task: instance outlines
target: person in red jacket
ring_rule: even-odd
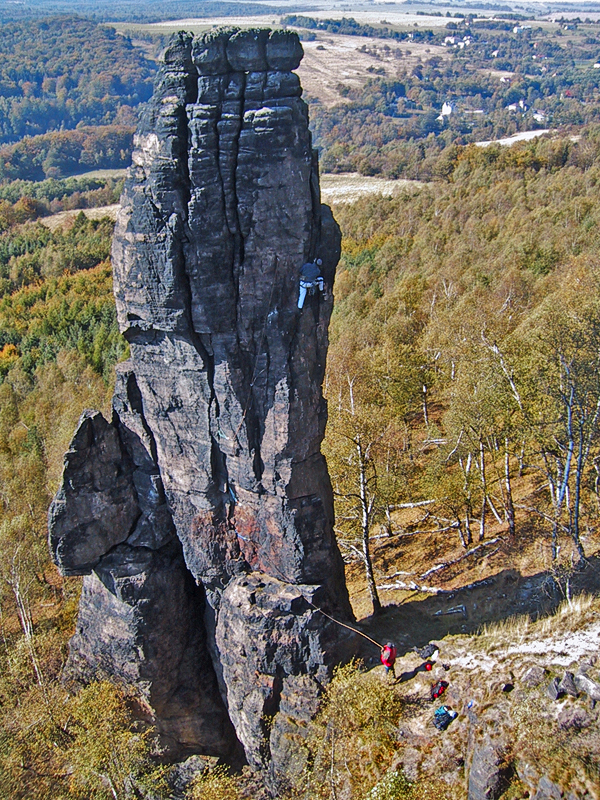
[[[382,664],[384,665],[386,674],[391,673],[395,680],[395,668],[394,668],[397,652],[396,647],[393,643],[389,642],[382,648],[380,659]]]

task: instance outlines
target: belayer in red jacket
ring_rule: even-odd
[[[382,648],[380,659],[385,668],[386,674],[391,672],[394,678],[396,678],[394,666],[397,653],[396,647],[393,643],[389,642]]]

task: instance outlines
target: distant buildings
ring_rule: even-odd
[[[525,113],[528,109],[526,102],[521,98],[517,103],[512,103],[506,106],[504,109],[513,112],[521,112]]]
[[[442,106],[441,114],[435,120],[443,122],[445,118],[450,116],[453,112],[453,107],[451,103],[447,101],[445,101]]]
[[[465,36],[461,38],[457,36],[445,36],[443,44],[448,47],[452,47],[456,49],[463,49],[468,46],[472,43],[472,36]]]

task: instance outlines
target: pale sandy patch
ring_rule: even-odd
[[[420,27],[435,28],[444,28],[448,22],[461,22],[461,18],[429,16],[423,16],[412,13],[391,10],[383,5],[373,11],[353,11],[348,9],[330,8],[314,11],[300,12],[294,11],[289,13],[299,13],[304,16],[321,19],[333,19],[352,18],[360,23],[374,25],[388,25],[398,28]],[[213,26],[227,26],[248,27],[278,25],[281,16],[269,14],[250,16],[204,17],[189,18],[151,23],[144,27],[156,29],[180,29],[191,30]]]
[[[499,648],[494,651],[493,656],[478,651],[451,658],[451,664],[466,669],[476,669],[490,672],[514,656],[526,656],[542,666],[549,666],[554,665],[566,667],[588,656],[597,654],[600,648],[600,622],[574,632],[566,632],[563,636],[555,635],[551,637],[535,638],[504,648]]]
[[[540,130],[521,132],[502,139],[477,142],[475,146],[482,147],[487,147],[493,144],[499,144],[505,146],[510,146],[518,142],[525,141],[529,141],[545,134],[550,133],[550,129],[543,129]]]
[[[67,176],[70,178],[96,180],[109,179],[118,179],[126,176],[127,170],[126,168],[117,168],[113,169],[100,169]]]

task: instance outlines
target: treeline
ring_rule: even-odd
[[[114,30],[78,17],[69,16],[2,25],[0,40],[0,142],[8,142],[54,130],[74,128],[78,125],[105,125],[117,122],[131,124],[135,119],[132,109],[150,98],[156,65],[150,61],[124,37],[117,35]]]
[[[81,212],[71,227],[51,231],[39,223],[32,223],[14,226],[0,235],[0,295],[7,304],[6,296],[12,295],[15,290],[38,284],[40,278],[59,277],[66,271],[70,273],[89,268],[107,260],[109,256],[113,222],[106,218],[102,220],[88,220]]]
[[[28,137],[17,143],[0,147],[0,181],[41,181],[52,178],[59,178],[98,169],[118,169],[128,167],[131,161],[134,128],[125,126],[105,126],[92,128],[82,128],[72,131],[61,131],[33,137]]]
[[[443,35],[435,34],[431,30],[423,29],[416,29],[410,32],[396,30],[385,25],[374,26],[357,22],[354,18],[346,17],[339,19],[328,18],[324,19],[319,19],[307,16],[294,14],[289,14],[281,18],[281,25],[298,27],[313,31],[324,31],[330,33],[356,36],[371,37],[401,41],[409,40],[417,42],[432,42],[443,41]]]
[[[52,179],[38,182],[20,181],[5,185],[0,185],[0,232],[5,231],[14,225],[64,211],[85,208],[94,208],[118,203],[122,190],[124,179],[110,178],[99,180],[70,178],[65,180]]]
[[[75,14],[87,17],[99,22],[117,22],[150,23],[169,20],[194,17],[229,16],[242,16],[285,13],[285,10],[275,5],[270,6],[257,3],[222,0],[100,0],[96,2],[90,0],[30,0],[26,3],[6,3],[0,6],[0,22],[7,22],[27,20],[58,14]]]
[[[336,285],[327,380],[330,418],[325,445],[337,499],[338,534],[347,547],[365,544],[380,524],[390,533],[397,532],[394,509],[420,503],[430,528],[444,532],[466,550],[487,539],[491,525],[518,548],[519,536],[532,534],[547,545],[548,560],[539,567],[580,561],[595,547],[600,499],[600,288],[597,262],[600,245],[600,207],[597,190],[600,173],[600,131],[596,128],[578,140],[540,141],[511,148],[456,148],[448,179],[392,198],[372,198],[335,210],[345,236]],[[379,602],[371,567],[371,587],[374,606]]]

